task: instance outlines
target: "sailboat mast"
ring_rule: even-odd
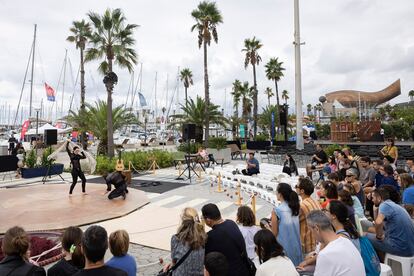
[[[36,36],[37,28],[37,24],[35,24],[34,27],[34,35],[33,46],[32,57],[31,74],[31,79],[30,94],[29,117],[31,117],[32,113],[32,98],[33,92],[34,74],[34,66],[35,54]]]
[[[61,115],[63,118],[63,104],[64,100],[65,84],[66,74],[67,58],[67,48],[65,51],[64,67],[63,78],[62,89],[62,93],[61,110]],[[58,119],[57,117],[56,119]]]
[[[155,89],[154,93],[155,99],[155,108],[154,112],[155,116],[155,125],[156,127],[157,117],[157,111],[158,107],[157,98],[157,71],[155,74]]]

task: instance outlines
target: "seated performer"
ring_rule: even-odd
[[[254,157],[254,153],[252,152],[250,153],[249,154],[249,158],[246,162],[246,169],[243,169],[242,171],[243,175],[247,175],[251,176],[251,175],[260,173],[259,164],[258,160]]]
[[[118,161],[115,172],[111,173],[105,177],[105,180],[107,185],[107,189],[105,193],[105,194],[109,192],[108,199],[113,199],[117,197],[122,196],[125,201],[126,195],[126,193],[128,193],[126,181],[125,177],[122,173],[124,169],[123,164]],[[111,184],[113,184],[115,188],[116,189],[111,192]]]

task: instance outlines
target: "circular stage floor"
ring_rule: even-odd
[[[0,234],[5,233],[8,228],[16,225],[21,226],[27,231],[42,230],[53,230],[62,229],[72,226],[78,226],[89,224],[120,217],[131,213],[150,202],[144,192],[130,188],[125,201],[122,197],[111,200],[102,194],[106,189],[106,185],[87,183],[86,188],[88,194],[83,196],[80,192],[81,186],[79,182],[75,188],[72,198],[68,196],[69,185],[55,184],[42,184],[24,187],[12,188],[0,190]]]

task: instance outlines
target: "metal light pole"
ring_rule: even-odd
[[[300,38],[299,12],[299,0],[294,0],[294,36],[295,42],[294,40],[295,50],[295,91],[296,113],[296,149],[300,150],[304,149],[303,133],[302,106],[301,70],[300,45],[301,47]]]

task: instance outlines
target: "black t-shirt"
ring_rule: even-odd
[[[244,239],[236,223],[230,220],[227,220],[222,223],[215,225],[212,230],[208,232],[208,236],[207,241],[205,248],[205,253],[206,255],[211,252],[219,252],[225,255],[227,259],[229,267],[228,276],[248,276],[249,274],[247,267],[246,261],[242,260],[242,250],[246,251],[246,247]],[[248,254],[245,251],[244,254]]]
[[[125,272],[121,270],[107,266],[103,266],[98,268],[92,269],[84,269],[73,275],[75,276],[127,276],[129,275]]]
[[[318,164],[323,164],[327,162],[328,160],[327,154],[322,150],[319,150],[321,151],[315,153],[317,157],[321,159],[321,161],[317,160],[316,160]]]
[[[71,262],[73,261],[68,261],[64,259],[61,259],[61,260],[51,267],[47,272],[48,276],[66,276],[73,275],[80,270]]]

